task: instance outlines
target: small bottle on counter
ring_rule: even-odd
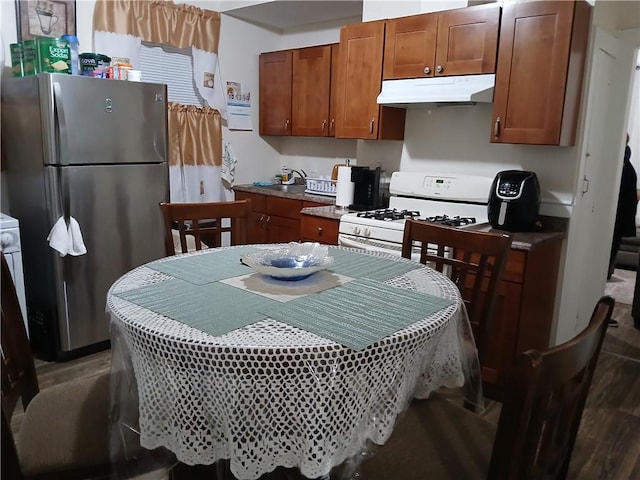
[[[292,183],[292,173],[290,169],[285,166],[283,166],[281,172],[281,178],[282,184],[287,184]]]

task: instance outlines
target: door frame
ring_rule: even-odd
[[[564,264],[560,279],[556,321],[552,330],[551,345],[558,344],[572,338],[588,324],[592,309],[599,296],[604,293],[622,163],[625,141],[635,46],[625,43],[599,27],[594,26],[591,38],[588,73],[585,79],[587,86],[583,95],[584,112],[577,154],[578,162],[574,187],[574,204],[568,230]],[[603,53],[614,57],[615,69],[610,77],[611,85],[604,82],[597,69],[596,56]],[[599,182],[599,190],[608,189],[610,195],[605,199],[584,198],[582,192],[591,182]],[[597,237],[595,251],[585,259],[579,248],[584,238]],[[595,112],[595,100],[598,95],[606,95],[609,100],[606,112]],[[608,129],[594,131],[594,115],[605,115]],[[595,142],[602,146],[599,151],[611,152],[606,158],[589,152],[589,145]],[[584,278],[588,279],[587,289],[582,289]],[[578,220],[591,217],[589,223]],[[592,215],[584,209],[592,209]],[[618,163],[613,163],[615,158],[619,159]]]

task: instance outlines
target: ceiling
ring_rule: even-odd
[[[223,13],[264,27],[285,30],[311,24],[321,23],[356,17],[362,18],[362,0],[335,0],[331,1],[307,0],[274,0],[225,11]]]

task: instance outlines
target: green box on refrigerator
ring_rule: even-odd
[[[13,77],[20,77],[24,76],[24,55],[22,43],[10,43],[10,49],[12,69],[12,73]]]
[[[71,74],[71,53],[68,44],[55,38],[39,37],[35,39],[36,47],[36,72]]]
[[[23,54],[23,76],[33,75],[38,73],[36,67],[37,62],[36,59],[36,49],[35,40],[25,40],[22,42]]]

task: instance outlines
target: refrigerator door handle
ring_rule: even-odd
[[[69,227],[70,223],[70,189],[68,175],[58,175],[58,177],[60,180],[60,184],[59,186],[62,197],[63,214],[67,228]]]
[[[68,165],[67,158],[68,147],[67,144],[67,126],[62,99],[61,86],[59,82],[53,82],[54,100],[54,110],[56,117],[56,121],[58,128],[56,133],[58,138],[56,153],[59,165]],[[58,175],[59,185],[59,190],[62,197],[62,205],[65,222],[68,228],[70,221],[70,192],[69,181],[66,174]]]
[[[56,133],[58,138],[56,155],[58,156],[57,160],[59,165],[68,165],[67,156],[68,151],[67,138],[67,124],[64,111],[62,97],[61,86],[59,82],[53,82],[54,100],[54,113],[56,117],[56,121],[58,128]]]

